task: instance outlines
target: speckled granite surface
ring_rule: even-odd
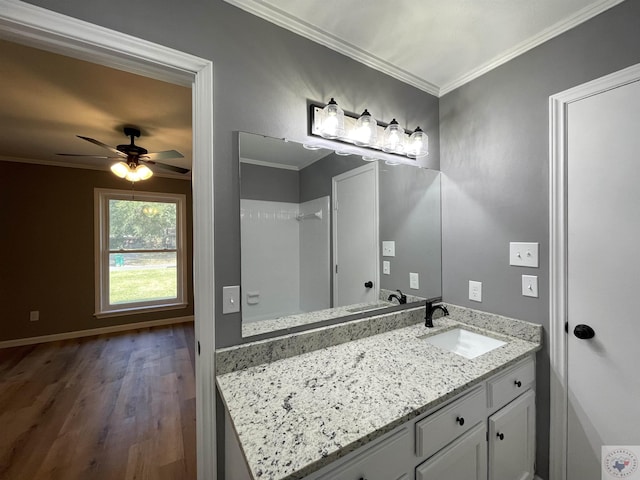
[[[282,330],[302,325],[306,325],[336,318],[344,317],[365,311],[370,307],[370,310],[392,306],[392,304],[381,298],[382,301],[375,304],[369,304],[365,303],[327,309],[275,318],[273,319],[247,323],[243,322],[242,327],[242,337],[248,337],[258,335],[264,333]],[[349,311],[358,308],[358,312]]]
[[[219,375],[278,360],[363,338],[380,333],[418,323],[424,320],[424,307],[418,307],[396,312],[388,313],[306,331],[216,350],[216,374]]]
[[[539,349],[540,343],[494,333],[475,327],[466,328],[507,341],[506,345],[471,360],[435,347],[417,338],[427,332],[421,323],[366,337],[218,376],[217,381],[254,479],[300,479],[418,415],[425,412]],[[431,335],[461,325],[450,317],[435,320]],[[465,312],[455,311],[454,318]]]
[[[526,340],[531,342],[540,343],[542,338],[542,329],[541,325],[480,311],[454,305],[446,304],[452,318],[464,323],[470,325]]]

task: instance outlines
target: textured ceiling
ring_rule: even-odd
[[[224,0],[230,3],[329,47],[377,69],[435,95],[441,95],[605,10],[623,0],[352,0]]]
[[[130,142],[121,129],[126,125],[138,126],[143,133],[135,142],[150,152],[177,150],[186,158],[167,160],[163,162],[191,169],[192,151],[191,102],[191,89],[159,81],[14,43],[0,40],[0,57],[2,61],[2,74],[0,80],[0,158],[7,160],[36,161],[43,163],[66,164],[92,168],[108,168],[112,162],[107,160],[59,157],[56,153],[103,155],[108,151],[76,137],[76,135],[91,137],[111,146]],[[165,171],[155,170],[160,175]]]

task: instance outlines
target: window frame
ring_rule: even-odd
[[[94,192],[95,286],[95,318],[102,318],[176,309],[188,307],[186,289],[187,285],[186,208],[186,198],[185,194],[95,188]],[[122,200],[176,203],[176,250],[177,286],[177,298],[162,299],[113,305],[109,303],[109,264],[110,260],[109,237],[110,226],[109,221],[109,200]]]

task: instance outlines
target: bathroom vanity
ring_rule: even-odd
[[[541,348],[541,326],[453,306],[449,306],[452,316],[435,320],[433,329],[426,329],[420,321],[424,311],[420,309],[368,318],[307,332],[302,340],[295,335],[219,351],[222,368],[216,380],[227,410],[227,449],[237,448],[247,466],[228,463],[226,478],[242,479],[371,480],[484,479],[533,478],[535,443],[535,352]],[[437,346],[425,340],[457,328],[505,343],[471,359],[453,351],[460,346]],[[243,364],[239,358],[252,359]],[[328,346],[326,338],[334,339]]]

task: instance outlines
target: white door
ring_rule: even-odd
[[[640,348],[640,314],[637,302],[640,291],[640,82],[635,82],[572,103],[568,105],[567,228],[568,245],[567,294],[568,341],[567,346],[568,422],[567,480],[601,480],[600,454],[602,445],[640,445]],[[589,339],[578,338],[574,332],[578,325],[585,325],[593,329],[595,336]],[[588,327],[578,327],[580,337],[589,336]]]
[[[333,204],[333,291],[334,307],[349,305],[359,303],[372,303],[378,300],[379,287],[378,282],[379,271],[378,260],[378,170],[377,161],[363,166],[334,177],[332,182]]]

